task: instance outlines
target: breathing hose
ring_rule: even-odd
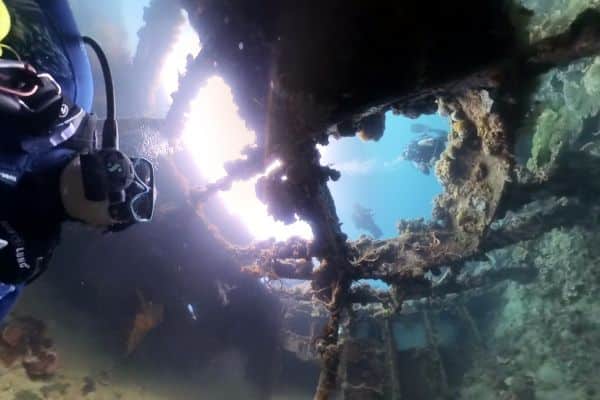
[[[102,140],[102,149],[118,149],[119,143],[118,127],[116,117],[116,105],[113,81],[112,75],[107,57],[99,44],[92,38],[85,36],[82,38],[83,42],[92,48],[98,59],[104,76],[106,99],[106,119],[103,127]]]

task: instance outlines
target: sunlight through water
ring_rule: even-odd
[[[209,79],[192,103],[182,138],[183,142],[192,155],[201,172],[210,183],[226,175],[224,163],[241,157],[242,149],[255,142],[255,134],[249,130],[239,115],[230,89],[222,78],[214,77]],[[293,236],[299,236],[308,239],[312,238],[312,232],[308,224],[302,221],[289,225],[278,222],[268,214],[266,205],[258,200],[254,188],[259,176],[247,181],[234,183],[229,191],[218,193],[227,210],[238,218],[244,224],[255,239],[262,240],[273,237],[278,240],[284,240]],[[182,28],[179,37],[163,67],[163,84],[166,90],[172,94],[178,86],[177,75],[184,71],[187,57],[200,47],[197,36],[193,29]]]
[[[198,37],[190,23],[186,12],[182,11],[184,18],[184,22],[180,25],[177,39],[172,45],[169,55],[163,59],[160,76],[162,89],[169,99],[169,104],[172,100],[170,95],[176,91],[178,87],[178,83],[179,75],[185,73],[186,69],[187,59],[190,56],[195,57],[201,49],[201,45]]]

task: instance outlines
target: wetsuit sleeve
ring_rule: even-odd
[[[19,295],[22,287],[21,285],[16,286],[14,285],[7,285],[0,283],[0,323],[2,322],[14,306]]]
[[[51,241],[41,241],[27,240],[23,239],[15,229],[5,221],[0,221],[0,283],[18,285],[30,282],[38,276],[47,266],[54,247]]]

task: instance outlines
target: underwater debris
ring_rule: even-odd
[[[133,353],[137,348],[149,332],[158,326],[163,321],[164,315],[164,306],[161,304],[155,304],[151,301],[146,301],[140,289],[136,290],[136,292],[140,307],[134,318],[127,340],[126,354],[129,355]]]
[[[45,323],[32,317],[19,317],[11,320],[3,326],[0,338],[0,359],[6,366],[10,367],[16,362],[20,360],[29,378],[33,380],[51,378],[57,371],[59,366],[57,353],[53,349],[53,341],[47,337],[46,327]]]

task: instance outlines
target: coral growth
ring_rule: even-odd
[[[592,8],[600,9],[600,0],[515,0],[515,3],[522,5],[532,12],[533,14],[527,23],[526,28],[528,35],[527,41],[534,42],[564,32],[576,18],[580,14],[587,9]]]
[[[533,134],[531,156],[527,164],[530,169],[535,172],[544,170],[566,151],[578,144],[578,139],[586,133],[583,128],[586,121],[597,116],[600,111],[600,102],[597,98],[600,94],[600,57],[583,59],[564,68],[554,69],[543,76],[534,97],[535,106],[525,124],[532,127]]]
[[[512,165],[508,150],[509,139],[500,114],[496,111],[493,96],[488,90],[470,90],[459,96],[453,102],[443,99],[438,99],[438,105],[444,105],[444,110],[451,113],[453,121],[452,131],[449,136],[448,146],[436,166],[436,172],[445,189],[445,193],[436,199],[434,215],[448,230],[453,230],[455,246],[451,251],[461,254],[471,251],[477,247],[480,234],[490,222],[501,199]]]
[[[485,337],[490,353],[483,355],[477,366],[467,375],[460,399],[487,398],[483,394],[475,396],[475,392],[487,392],[491,398],[511,398],[580,400],[597,398],[600,388],[595,372],[600,353],[597,344],[600,340],[600,319],[598,315],[598,284],[600,275],[597,269],[600,253],[596,245],[600,233],[578,227],[571,229],[558,229],[550,232],[539,239],[523,243],[495,252],[492,258],[502,265],[523,264],[534,265],[539,271],[539,278],[526,286],[510,283],[502,295],[503,300],[496,318],[487,328]],[[518,393],[527,393],[527,397],[517,397]],[[500,377],[500,382],[493,382]]]
[[[580,133],[582,126],[582,122],[579,118],[563,106],[556,111],[549,109],[544,110],[538,118],[534,135],[532,151],[532,157],[528,165],[533,169],[545,166],[553,161],[568,145],[572,138]]]

